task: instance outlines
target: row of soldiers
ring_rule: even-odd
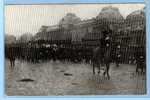
[[[78,62],[82,62],[83,60],[88,63],[92,58],[93,52],[93,48],[82,45],[78,46],[73,46],[75,45],[71,44],[67,46],[64,45],[66,44],[62,44],[60,45],[54,44],[50,46],[34,45],[35,44],[28,46],[30,45],[22,46],[24,45],[19,45],[13,44],[15,45],[10,45],[5,47],[5,53],[6,57],[10,59],[11,65],[12,66],[14,66],[15,62],[14,64],[16,58],[21,59],[27,60],[33,62],[38,62],[41,60],[50,60],[52,59],[53,61],[58,60],[65,61]],[[102,53],[103,55],[104,53],[106,48],[113,48],[112,51],[112,57],[114,62],[116,62],[116,65],[119,66],[120,61],[123,60],[122,54],[123,56],[123,54],[121,50],[121,43],[118,43],[114,45],[113,43],[111,34],[108,32],[103,32],[104,34],[103,38],[101,38],[100,42]],[[138,48],[134,53],[134,58],[136,59],[136,63],[141,66],[144,62],[145,64],[145,54],[141,51],[143,50],[142,48],[140,52]]]

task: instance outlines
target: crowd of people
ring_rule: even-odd
[[[77,45],[69,44],[52,44],[43,44],[33,43],[29,42],[29,43],[18,44],[14,44],[6,45],[5,48],[5,57],[9,59],[12,67],[15,66],[15,59],[19,59],[34,63],[38,63],[42,61],[52,60],[55,61],[57,60],[65,62],[65,61],[75,63],[80,63],[82,62],[87,63],[91,63],[93,55],[93,47],[89,47],[85,45],[81,44]],[[102,39],[98,41],[100,45],[96,45],[101,47],[101,55],[103,55],[104,54],[106,50],[104,49],[111,47],[111,56],[110,56],[112,61],[110,61],[116,63],[117,68],[119,65],[119,63],[125,63],[125,57],[123,57],[124,54],[125,56],[127,52],[125,52],[121,51],[121,43],[112,44],[111,35],[106,33]],[[133,59],[130,57],[126,57],[129,61],[130,59],[129,63],[133,61],[132,60],[136,60],[137,65],[138,63],[137,67],[140,68],[141,65],[146,62],[145,58],[145,54],[142,52],[138,52],[140,51],[138,50],[134,52],[134,54]],[[142,49],[140,50],[142,51]]]

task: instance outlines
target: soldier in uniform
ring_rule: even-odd
[[[103,37],[100,42],[102,43],[100,43],[101,47],[101,53],[103,59],[104,57],[104,55],[107,49],[108,50],[111,46],[111,41],[110,32],[108,31],[103,31]],[[104,62],[104,59],[103,60]]]
[[[115,53],[116,57],[116,66],[119,67],[120,57],[121,59],[120,47],[121,49],[120,44],[118,44],[116,50],[116,55]]]
[[[13,45],[8,48],[8,57],[10,61],[11,68],[13,69],[15,65],[16,54],[14,45],[12,44]]]
[[[143,49],[144,48],[140,48],[139,46],[138,51],[137,49],[135,56],[136,54],[136,65],[137,63],[136,71],[138,74],[139,70],[141,70],[141,73],[144,73],[144,69],[146,68],[146,62],[145,53]]]

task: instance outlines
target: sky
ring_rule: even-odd
[[[74,13],[79,17],[83,20],[90,19],[97,16],[100,12],[102,8],[108,6],[117,7],[124,18],[128,15],[134,11],[139,10],[144,8],[146,6],[143,4],[67,4],[58,4],[60,5],[52,4],[48,5],[6,5],[5,8],[5,34],[9,34],[18,37],[25,33],[30,33],[34,35],[38,32],[41,26],[44,25],[49,26],[58,24],[61,19],[68,13]]]

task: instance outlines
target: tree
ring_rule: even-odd
[[[17,41],[17,42],[22,43],[26,43],[32,40],[33,39],[33,35],[30,33],[25,33],[21,35]]]
[[[5,44],[11,44],[16,42],[16,37],[13,35],[11,35],[5,34]]]

